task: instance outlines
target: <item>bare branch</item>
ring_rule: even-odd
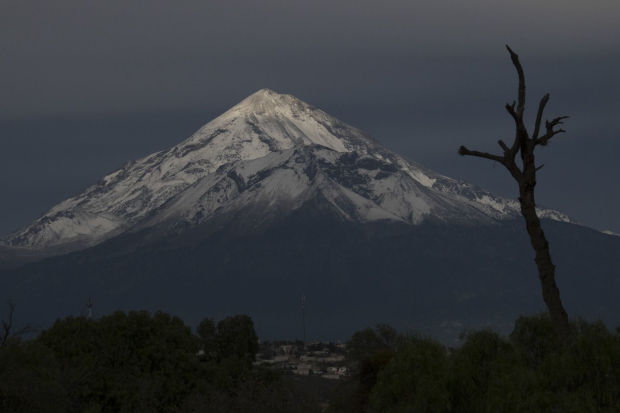
[[[536,142],[537,145],[546,146],[548,145],[548,141],[554,136],[560,133],[566,133],[566,131],[562,129],[558,129],[560,130],[550,132],[546,134],[540,139]]]
[[[7,305],[6,319],[2,320],[2,329],[0,332],[0,347],[5,347],[12,338],[21,336],[22,335],[34,332],[37,330],[29,324],[22,326],[16,326],[14,323],[14,314],[16,305],[12,301],[8,300]]]
[[[551,122],[547,121],[546,120],[546,125],[547,131],[548,131],[558,124],[563,124],[562,120],[570,117],[568,116],[561,116],[552,120]]]
[[[13,317],[15,305],[10,299],[7,303],[7,307],[6,319],[2,319],[2,330],[0,333],[0,347],[4,347],[7,343],[11,336],[11,332],[13,325]]]
[[[550,95],[546,94],[541,100],[539,107],[535,124],[535,127],[532,139],[536,140],[538,137],[541,122],[544,109],[549,99]]]
[[[506,154],[507,151],[508,153],[510,149],[508,147],[503,141],[504,140],[499,140],[498,143],[502,149],[503,149]]]
[[[525,83],[524,72],[522,67],[519,61],[518,55],[512,51],[512,50],[507,44],[506,47],[510,53],[512,62],[516,69],[518,74],[519,79],[518,98],[517,114],[522,117],[524,111],[525,105]]]
[[[511,105],[507,103],[506,105],[506,109],[516,122],[518,122],[518,117],[516,112],[515,111],[515,107],[516,103],[514,100],[512,105]]]
[[[556,135],[560,133],[566,133],[566,131],[562,129],[556,130],[552,130],[556,125],[563,124],[562,120],[570,117],[568,116],[561,116],[554,119],[550,122],[546,120],[546,134],[540,138],[535,140],[536,145],[546,146],[551,138]]]
[[[543,168],[545,164],[541,164],[540,166],[535,168],[535,171],[537,171]]]
[[[488,153],[468,150],[465,146],[461,146],[458,151],[459,155],[464,156],[472,156],[484,158],[488,159],[493,160],[502,164],[505,165],[505,158],[500,156],[494,155]]]

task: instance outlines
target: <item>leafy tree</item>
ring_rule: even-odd
[[[363,360],[357,372],[359,383],[355,393],[354,402],[356,406],[355,411],[365,411],[369,404],[370,400],[370,395],[374,388],[380,375],[389,364],[396,354],[393,350],[383,349],[377,351]]]
[[[552,353],[543,359],[540,370],[545,380],[544,384],[555,396],[555,405],[559,406],[565,412],[595,411],[608,412],[620,412],[620,337],[616,334],[612,334],[602,321],[591,323],[578,319],[572,324],[573,332],[573,340],[558,353]]]
[[[435,341],[417,336],[399,336],[397,349],[389,355],[389,350],[379,350],[362,362],[358,385],[353,389],[341,388],[334,400],[331,411],[341,413],[385,411],[394,412],[451,412],[455,413],[486,412],[537,412],[550,411],[575,412],[620,412],[620,327],[612,334],[601,321],[591,323],[580,319],[571,323],[572,339],[560,347],[549,315],[544,313],[530,317],[520,317],[508,339],[489,329],[462,333],[462,345],[448,354],[442,345]]]
[[[515,326],[510,336],[510,340],[516,348],[525,358],[527,365],[532,369],[538,369],[545,358],[555,352],[557,352],[558,346],[557,340],[549,314],[543,312],[538,315],[529,317],[521,316],[515,321]]]
[[[258,340],[250,317],[243,315],[226,318],[215,325],[212,319],[205,319],[198,327],[198,336],[192,335],[189,327],[180,319],[159,311],[152,315],[146,311],[126,313],[119,311],[97,320],[75,317],[59,320],[35,339],[25,342],[16,336],[0,349],[0,412],[126,412],[171,413],[177,411],[231,411],[283,411],[318,412],[319,408],[315,400],[297,394],[299,390],[286,384],[280,375],[272,371],[253,367],[251,363],[258,350]],[[197,350],[208,347],[212,357],[197,357]]]
[[[386,411],[393,412],[447,412],[450,408],[450,394],[447,387],[447,381],[449,370],[449,364],[446,349],[438,342],[428,338],[422,338],[418,336],[408,336],[396,354],[380,372],[376,384],[370,394],[370,410],[380,412]]]
[[[232,317],[228,317],[218,322],[217,326],[216,339],[218,356],[220,360],[234,358],[236,358],[250,364],[254,361],[259,348],[258,337],[254,329],[254,325],[252,319],[246,315],[237,315]]]
[[[347,343],[347,352],[348,366],[353,376],[357,379],[354,387],[344,385],[340,387],[335,396],[333,410],[341,412],[362,412],[366,410],[369,404],[369,396],[375,384],[380,373],[388,364],[394,355],[398,340],[398,333],[392,326],[385,324],[377,324],[374,329],[370,328],[355,332]]]
[[[213,341],[215,337],[216,333],[216,327],[213,318],[204,318],[199,324],[197,328],[197,335],[204,341]]]
[[[541,125],[544,109],[549,99],[549,94],[545,95],[540,102],[532,136],[528,132],[523,120],[525,105],[526,91],[524,73],[517,55],[506,45],[519,77],[518,96],[518,101],[505,105],[507,110],[514,120],[516,127],[515,140],[510,148],[501,140],[497,141],[505,154],[501,156],[468,149],[462,145],[457,153],[463,156],[473,156],[492,160],[504,165],[518,184],[521,213],[524,217],[531,244],[535,252],[535,261],[538,269],[544,301],[550,313],[554,329],[561,344],[565,342],[572,336],[567,313],[563,306],[555,279],[555,266],[552,261],[548,242],[541,226],[540,220],[536,212],[536,206],[534,194],[537,172],[544,165],[536,166],[534,153],[536,146],[546,146],[551,138],[560,133],[565,133],[563,129],[553,129],[569,116],[561,116],[545,123],[545,133],[540,135]],[[522,167],[517,166],[516,155],[520,155]]]
[[[218,324],[213,335],[213,328],[201,329],[203,337],[194,336],[181,320],[161,312],[151,315],[147,312],[117,312],[98,320],[70,317],[58,321],[36,339],[27,341],[16,338],[0,349],[0,412],[203,412],[320,411],[317,402],[272,370],[256,368],[247,362],[253,350],[243,347],[257,342],[248,316],[229,317]],[[509,340],[491,330],[471,331],[463,335],[464,344],[450,354],[436,341],[413,335],[393,335],[390,328],[367,329],[356,336],[357,348],[371,353],[361,361],[355,381],[343,384],[331,403],[330,411],[354,413],[378,411],[461,412],[497,411],[515,412],[564,411],[618,412],[620,404],[620,327],[612,334],[602,322],[590,323],[580,319],[572,323],[573,339],[561,347],[556,346],[551,317],[545,313],[531,317],[519,317]],[[201,360],[195,353],[210,336],[218,357]],[[221,346],[227,343],[235,350],[225,356]],[[202,326],[213,326],[212,320]]]
[[[215,343],[216,335],[216,327],[213,318],[204,318],[199,324],[197,328],[197,334],[200,339],[202,349],[204,353],[203,358],[205,360],[209,360],[213,359],[217,356],[216,341]]]
[[[216,381],[226,373],[218,373],[218,369],[200,364],[195,354],[199,347],[199,341],[179,318],[160,312],[152,316],[147,312],[116,312],[99,320],[72,317],[58,321],[49,329],[41,333],[36,341],[48,347],[62,365],[58,379],[68,402],[68,411],[84,411],[90,409],[105,412],[127,412],[139,410],[145,406],[155,409],[159,406],[175,405],[193,391]]]
[[[353,369],[354,370],[358,368],[362,361],[370,357],[379,350],[393,350],[396,348],[398,335],[396,331],[393,327],[386,324],[378,324],[375,329],[369,328],[355,332],[347,344],[348,358]]]
[[[385,344],[387,348],[392,349],[396,347],[398,340],[399,336],[397,330],[392,326],[388,324],[382,323],[376,324],[375,330],[381,341]]]
[[[452,399],[452,412],[501,411],[551,411],[551,401],[541,384],[540,379],[537,374],[527,367],[524,360],[507,339],[490,329],[467,332],[461,336],[465,341],[462,346],[451,354],[450,375],[448,384]]]

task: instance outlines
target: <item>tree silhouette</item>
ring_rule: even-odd
[[[0,347],[4,347],[8,344],[11,339],[24,335],[36,332],[35,328],[29,324],[25,325],[16,325],[14,318],[15,309],[16,305],[12,301],[8,300],[6,303],[7,305],[7,309],[5,317],[2,321],[2,325],[0,331]]]
[[[554,128],[569,116],[561,116],[545,122],[545,133],[539,137],[544,109],[549,99],[549,94],[545,95],[540,102],[532,136],[530,137],[523,120],[523,116],[525,108],[526,90],[524,73],[517,54],[506,46],[511,56],[511,60],[517,71],[519,80],[518,93],[518,100],[505,106],[515,122],[516,127],[515,140],[510,148],[501,140],[497,141],[505,153],[501,156],[467,149],[464,145],[460,147],[458,153],[463,156],[468,155],[492,160],[498,162],[506,167],[519,186],[519,198],[521,213],[525,220],[532,247],[535,251],[535,261],[538,269],[544,301],[550,313],[555,331],[560,342],[565,343],[571,336],[571,330],[568,320],[568,316],[561,302],[560,293],[555,280],[555,266],[552,261],[549,249],[549,244],[543,231],[536,210],[534,191],[536,184],[536,174],[544,165],[536,166],[534,152],[537,146],[546,146],[549,140],[559,133],[565,133],[563,129]],[[520,169],[516,162],[517,153],[521,156],[522,165]]]

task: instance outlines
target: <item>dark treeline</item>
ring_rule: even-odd
[[[549,314],[545,313],[534,317],[519,317],[509,337],[503,337],[490,329],[466,332],[461,335],[462,345],[455,349],[447,349],[437,341],[414,334],[399,334],[390,326],[382,325],[355,333],[349,343],[348,349],[355,375],[351,382],[342,384],[332,398],[331,409],[332,413],[413,412],[564,412],[620,412],[620,327],[611,333],[603,323],[576,320],[571,323],[573,339],[559,347]]]
[[[251,366],[259,347],[252,319],[244,315],[229,317],[216,323],[211,319],[203,319],[195,336],[180,318],[161,312],[152,315],[147,312],[131,312],[127,314],[119,311],[96,320],[79,317],[70,317],[59,321],[32,340],[23,340],[17,336],[10,339],[0,349],[0,412],[180,412],[320,412],[316,402],[275,372]]]
[[[159,311],[152,315],[147,312],[117,312],[96,320],[79,317],[67,317],[28,341],[13,335],[0,348],[0,412],[164,412],[168,413],[235,412],[321,412],[324,407],[298,383],[277,372],[252,365],[260,348],[251,318],[242,314],[217,321],[205,317],[194,335],[181,319]],[[572,321],[573,339],[560,347],[547,313],[536,316],[519,318],[512,333],[506,338],[489,329],[465,332],[458,349],[447,348],[435,340],[412,333],[399,334],[393,327],[383,324],[354,333],[347,347],[347,360],[353,376],[340,382],[332,396],[328,411],[334,413],[413,412],[620,412],[620,327],[611,333],[602,322]]]

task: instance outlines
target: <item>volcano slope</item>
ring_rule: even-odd
[[[96,304],[96,315],[119,309],[159,309],[173,313],[195,325],[200,318],[243,313],[252,315],[262,338],[301,338],[301,294],[307,297],[307,330],[309,338],[343,340],[356,330],[381,321],[431,334],[451,343],[462,329],[490,324],[506,332],[519,314],[544,310],[533,254],[514,200],[501,197],[474,186],[436,173],[383,147],[368,135],[292,97],[263,89],[240,103],[177,146],[126,165],[56,207],[30,225],[2,238],[1,254],[6,264],[0,274],[2,294],[18,303],[23,319],[46,326],[56,318],[78,313],[89,296]],[[617,324],[620,306],[612,294],[618,287],[620,237],[606,234],[579,225],[563,214],[550,208],[539,208],[557,266],[558,282],[568,312]]]

